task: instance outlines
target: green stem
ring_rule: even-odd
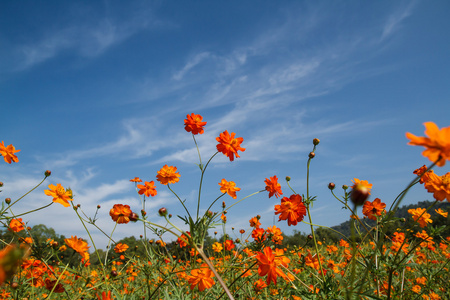
[[[198,220],[199,216],[200,205],[201,193],[202,185],[204,174],[206,170],[207,167],[211,161],[219,152],[217,151],[216,153],[212,155],[210,159],[208,161],[204,168],[202,168],[201,173],[201,177],[199,185],[198,201],[197,208],[197,219],[195,220]]]
[[[33,191],[43,183],[47,177],[46,175],[44,178],[44,179],[33,188],[22,196],[15,201],[3,210],[0,214],[1,216],[3,213],[3,212],[9,209],[16,203],[22,199]]]

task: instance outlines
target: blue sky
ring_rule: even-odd
[[[240,189],[238,199],[264,188],[264,179],[276,175],[280,178],[285,196],[291,195],[283,179],[288,175],[295,190],[301,194],[306,193],[306,162],[314,137],[321,140],[311,167],[311,194],[319,196],[312,210],[313,222],[327,226],[338,225],[350,216],[329,193],[326,185],[332,181],[339,187],[356,177],[373,183],[372,199],[378,197],[389,205],[412,178],[412,171],[428,162],[421,154],[422,149],[406,145],[405,131],[423,136],[423,122],[434,121],[440,128],[449,126],[450,41],[448,37],[450,5],[449,1],[272,1],[91,1],[61,2],[9,1],[0,3],[0,58],[1,140],[20,149],[18,164],[1,164],[0,180],[4,182],[2,197],[16,199],[38,182],[46,169],[53,171],[46,184],[14,206],[16,214],[48,204],[51,199],[42,192],[51,183],[72,187],[76,202],[92,217],[98,203],[102,206],[97,223],[108,233],[114,226],[107,212],[115,203],[128,204],[135,212],[141,209],[140,200],[130,179],[137,176],[147,181],[155,180],[156,172],[165,164],[177,166],[181,176],[174,189],[194,211],[199,179],[198,158],[191,135],[184,131],[183,120],[190,113],[201,114],[208,123],[203,134],[197,138],[204,161],[215,152],[216,137],[226,129],[245,139],[242,145],[247,150],[232,163],[222,155],[216,157],[207,170],[202,201],[204,210],[220,193],[218,183],[223,178],[234,181]],[[305,223],[291,228],[274,216],[273,207],[280,200],[262,193],[243,202],[228,212],[228,226],[249,231],[248,219],[260,213],[264,228],[274,224],[289,234],[292,230],[307,231]],[[55,204],[44,211],[23,217],[31,225],[43,223],[66,235],[87,236],[72,209]],[[182,214],[181,206],[165,186],[157,184],[158,195],[146,201],[148,216],[158,223],[157,210],[165,205],[173,215]],[[113,238],[142,234],[142,224],[118,225]],[[405,205],[430,198],[419,185],[406,197]],[[92,233],[100,246],[106,245],[106,239],[92,227]],[[226,203],[231,204],[233,199],[225,195]],[[444,166],[439,174],[448,172]],[[213,210],[220,210],[220,202]]]

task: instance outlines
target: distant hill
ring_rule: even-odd
[[[423,229],[427,231],[441,227],[445,227],[440,233],[441,236],[446,237],[450,236],[450,209],[450,205],[447,201],[436,203],[428,212],[434,222],[425,228],[421,228],[412,218],[408,211],[409,209],[422,208],[427,208],[432,205],[435,201],[421,201],[420,203],[407,205],[398,208],[394,215],[394,219],[387,224],[384,225],[387,235],[390,236],[399,228],[406,227],[416,229],[413,231],[419,231]],[[322,228],[315,229],[317,239],[326,243],[337,242],[344,237],[351,237],[350,220],[349,220],[330,228],[333,230]],[[307,243],[308,239],[307,240],[308,233],[302,233],[294,230],[294,234],[289,236],[284,236],[283,245],[302,245]],[[375,225],[375,221],[365,218],[361,220],[369,229]],[[445,218],[435,212],[439,208],[449,213],[449,217]],[[364,227],[359,229],[364,232]],[[338,234],[334,231],[340,232],[342,235]]]

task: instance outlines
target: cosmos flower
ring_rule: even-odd
[[[187,278],[190,285],[190,289],[193,290],[197,285],[200,292],[201,292],[212,287],[215,283],[212,277],[214,276],[212,271],[208,268],[206,264],[203,264],[201,268],[192,270],[191,272],[191,276],[188,276]]]
[[[77,252],[83,257],[85,261],[89,260],[89,256],[88,249],[90,248],[87,243],[83,239],[79,238],[76,237],[78,236],[71,236],[71,238],[70,239],[66,239],[64,240],[67,245],[71,248]]]
[[[143,194],[148,197],[152,196],[152,197],[157,195],[157,191],[154,184],[154,181],[150,181],[150,182],[145,181],[144,184],[145,185],[138,184],[137,187],[139,189],[138,193],[141,195]]]
[[[114,247],[115,254],[116,253],[122,253],[126,251],[129,247],[127,244],[119,243]]]
[[[235,182],[231,181],[228,181],[224,179],[222,179],[222,181],[218,183],[221,187],[220,190],[222,193],[226,193],[232,197],[234,199],[236,199],[237,198],[236,193],[236,191],[240,191],[241,189],[237,187],[236,186]]]
[[[372,220],[376,220],[377,216],[381,216],[381,214],[386,211],[385,210],[386,204],[381,202],[380,198],[376,198],[373,202],[367,201],[364,203],[363,210],[363,214]]]
[[[269,193],[269,198],[275,195],[276,198],[283,194],[281,189],[281,185],[278,183],[278,179],[277,176],[272,176],[274,177],[270,177],[270,179],[265,179],[266,186],[265,188]]]
[[[418,208],[416,209],[410,209],[409,208],[408,213],[411,214],[413,219],[419,223],[420,227],[426,227],[428,223],[432,223],[431,217],[429,213],[427,213],[425,208]]]
[[[184,120],[185,126],[185,130],[188,132],[192,132],[193,135],[202,134],[204,133],[204,126],[208,123],[206,122],[202,122],[203,118],[201,115],[192,113],[187,115],[187,119]]]
[[[130,221],[130,217],[132,213],[131,209],[130,209],[129,205],[115,204],[111,210],[110,211],[110,215],[113,220],[119,224],[125,224],[129,222]]]
[[[157,179],[161,184],[166,185],[170,183],[171,184],[175,183],[179,181],[180,174],[177,172],[177,168],[173,166],[164,165],[157,173]]]
[[[24,230],[24,223],[22,222],[22,218],[19,218],[15,219],[11,219],[8,230],[15,232],[20,232],[20,231]]]
[[[257,261],[258,265],[258,272],[259,276],[263,276],[267,275],[267,279],[266,281],[268,285],[272,281],[276,286],[278,276],[284,277],[286,276],[283,272],[278,266],[282,265],[287,268],[287,265],[280,259],[276,259],[274,253],[270,247],[265,247],[263,252],[259,252],[256,256]]]
[[[287,220],[289,226],[293,225],[297,225],[298,222],[301,222],[306,215],[306,208],[302,201],[302,197],[298,194],[294,194],[289,197],[291,198],[283,197],[280,205],[275,205],[275,213],[276,215],[280,214],[279,221],[283,220]]]
[[[72,201],[72,193],[70,189],[66,190],[64,188],[59,182],[56,186],[52,184],[48,186],[50,190],[44,190],[44,193],[49,196],[53,196],[53,202],[59,203],[63,205],[65,207],[69,207],[70,205],[68,201]]]
[[[16,162],[20,162],[15,154],[16,153],[22,150],[16,150],[14,146],[11,144],[5,147],[4,142],[3,140],[0,144],[0,155],[2,155],[5,161],[6,162],[10,164],[11,164],[12,161],[18,163]]]
[[[242,137],[236,138],[235,139],[235,134],[233,131],[230,136],[227,130],[226,130],[217,137],[216,140],[220,143],[216,145],[217,151],[221,152],[225,155],[231,160],[229,161],[233,161],[235,156],[239,158],[238,151],[242,151],[243,152],[247,149],[240,147],[240,146],[244,139]]]
[[[422,153],[423,156],[428,158],[430,161],[435,162],[437,161],[437,165],[441,167],[445,165],[446,161],[450,159],[450,126],[440,129],[438,127],[434,122],[425,122],[424,125],[426,129],[424,133],[428,137],[418,137],[410,133],[406,133],[406,137],[411,140],[407,145],[413,145],[422,146],[426,148]]]

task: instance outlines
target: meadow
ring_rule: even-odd
[[[281,180],[277,175],[261,179],[262,189],[242,198],[238,197],[240,189],[235,182],[223,179],[219,182],[220,196],[210,203],[201,202],[203,180],[211,161],[218,155],[224,155],[231,161],[237,160],[245,151],[243,138],[224,130],[217,138],[217,152],[204,161],[195,138],[204,133],[206,123],[201,115],[191,113],[184,120],[186,134],[191,134],[198,151],[198,163],[200,178],[196,211],[190,211],[172,187],[181,180],[177,167],[165,165],[158,171],[154,181],[144,181],[137,177],[130,179],[142,204],[142,211],[134,211],[125,203],[118,203],[108,208],[111,221],[117,226],[126,226],[131,222],[141,222],[143,231],[141,236],[128,243],[124,241],[112,242],[108,250],[97,249],[87,225],[96,227],[95,218],[85,216],[71,190],[58,183],[47,184],[51,177],[51,171],[45,171],[41,183],[17,199],[4,198],[0,212],[0,220],[7,232],[1,236],[0,265],[0,299],[265,299],[448,299],[449,290],[450,242],[447,210],[435,207],[445,200],[450,201],[450,173],[437,175],[450,158],[450,127],[440,129],[432,122],[425,123],[425,137],[420,137],[408,132],[409,145],[426,147],[422,154],[430,160],[430,166],[411,166],[412,179],[389,207],[375,195],[371,195],[372,184],[363,179],[353,178],[352,185],[338,187],[332,182],[327,187],[335,200],[340,202],[349,216],[350,234],[344,234],[328,228],[339,239],[335,240],[318,238],[318,231],[324,230],[311,213],[312,204],[319,199],[309,193],[309,171],[320,143],[320,139],[313,139],[307,159],[306,190],[300,195],[290,185],[291,177],[284,178],[286,188],[282,189]],[[238,238],[209,236],[209,232],[226,224],[228,210],[248,198],[262,193],[277,201],[273,211],[279,221],[295,226],[302,222],[309,225],[310,233],[296,245],[282,244],[285,237],[278,226],[262,227],[257,210],[245,229],[232,228]],[[35,211],[14,214],[14,206],[20,201],[27,201],[27,196],[44,183],[49,201],[41,210],[55,203],[73,211],[78,217],[88,239],[73,236],[59,240],[45,237],[46,226],[35,228],[28,227],[26,217]],[[161,224],[147,217],[145,201],[156,196],[163,187],[171,192],[185,212],[184,216],[172,216],[165,206],[159,209]],[[407,218],[399,218],[395,214],[411,187],[422,185],[435,200],[428,206],[409,209]],[[19,164],[20,150],[1,141],[0,154],[7,165]],[[222,202],[221,211],[212,211],[213,204]],[[181,218],[184,227],[177,226],[173,218]],[[222,197],[231,197],[234,203],[226,204]],[[176,242],[165,244],[172,237]],[[7,178],[0,185],[8,185]],[[149,239],[150,234],[159,238]]]

